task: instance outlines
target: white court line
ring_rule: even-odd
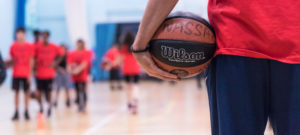
[[[121,107],[120,109],[107,116],[102,120],[95,125],[90,128],[81,135],[90,135],[98,130],[107,124],[112,120],[120,114],[118,113],[121,113],[125,111],[126,111],[126,107]]]

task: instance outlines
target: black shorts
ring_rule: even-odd
[[[29,85],[27,78],[13,78],[12,85],[12,89],[18,91],[21,89],[25,90],[23,91],[28,91],[30,87],[30,83]]]
[[[139,81],[139,75],[125,75],[125,81],[128,83],[138,83]]]
[[[87,86],[86,87],[86,82],[75,82],[75,89],[78,91],[82,91],[80,90],[85,91]]]
[[[37,89],[40,91],[52,91],[53,85],[53,79],[47,79],[45,80],[37,79]]]
[[[113,69],[111,70],[110,71],[110,80],[113,81],[120,80],[120,70],[118,69]]]

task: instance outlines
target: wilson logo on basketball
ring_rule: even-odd
[[[170,47],[165,46],[161,46],[161,53],[162,57],[167,58],[169,61],[182,62],[188,63],[197,61],[205,59],[204,52],[193,52],[189,53],[184,49],[183,48],[177,49]]]

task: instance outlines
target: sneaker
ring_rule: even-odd
[[[25,116],[25,120],[30,120],[30,117],[28,111],[25,111],[24,116]]]
[[[19,120],[19,115],[17,110],[12,118],[13,121]]]
[[[66,105],[69,109],[71,105],[69,98],[66,102]]]
[[[75,100],[75,104],[79,105],[79,98],[76,98]]]
[[[53,104],[53,105],[56,109],[57,105],[57,101],[54,101]]]
[[[78,110],[79,113],[84,113],[85,111],[85,106],[83,105],[79,105]]]
[[[114,91],[115,89],[114,85],[113,87],[112,85],[110,88],[111,91]]]
[[[47,114],[48,117],[51,117],[51,108],[49,108]]]
[[[130,104],[129,102],[127,106],[128,110],[131,110],[132,106],[131,102]]]
[[[132,114],[137,114],[138,112],[138,100],[134,100],[132,103],[132,105],[131,110]]]

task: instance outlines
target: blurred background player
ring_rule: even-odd
[[[87,86],[89,67],[89,63],[91,58],[90,55],[89,50],[88,52],[85,48],[85,42],[82,40],[78,40],[76,45],[77,47],[74,51],[70,52],[67,57],[67,70],[71,73],[72,77],[72,81],[75,83],[76,95],[76,102],[78,105],[78,111],[81,112],[85,112],[86,105],[87,103]]]
[[[51,115],[51,109],[52,105],[51,98],[51,93],[53,84],[53,80],[55,76],[55,68],[62,59],[62,56],[61,58],[62,53],[61,49],[56,45],[54,43],[50,43],[49,40],[50,33],[46,31],[42,33],[42,35],[43,41],[39,43],[36,47],[35,54],[36,52],[36,73],[37,83],[38,95],[38,99],[40,106],[40,113],[43,113],[43,108],[42,95],[44,95],[46,100],[48,104],[48,110],[47,114],[49,118]]]
[[[33,32],[34,40],[33,45],[37,45],[40,41],[40,34],[41,34],[39,30],[34,30]]]
[[[127,100],[128,104],[128,108],[133,114],[137,113],[138,105],[138,98],[139,90],[138,83],[139,81],[140,67],[139,65],[130,51],[130,48],[134,41],[134,36],[132,32],[129,31],[122,35],[120,42],[121,40],[121,49],[120,51],[121,55],[122,67],[122,72],[125,78],[126,86]]]
[[[29,93],[31,72],[33,65],[34,48],[28,43],[25,41],[25,37],[26,33],[24,28],[18,28],[16,31],[16,41],[11,45],[10,50],[10,55],[12,59],[13,63],[13,74],[12,89],[14,90],[15,94],[15,112],[13,116],[12,120],[18,120],[19,118],[19,90],[22,89],[24,90],[25,100],[25,111],[24,115],[26,120],[29,120],[30,118],[28,111],[30,94]]]
[[[121,90],[122,88],[121,82],[120,79],[120,64],[117,59],[120,55],[120,52],[117,44],[114,44],[106,53],[101,64],[101,68],[105,70],[109,70],[110,88],[112,90],[118,89]]]
[[[1,52],[0,53],[0,87],[1,85],[4,81],[5,79],[7,74],[6,73],[6,68],[4,60],[3,60]]]
[[[40,40],[41,34],[39,30],[34,30],[32,34],[33,34],[34,40],[32,44],[34,48],[39,44]],[[30,93],[31,98],[35,99],[37,96],[37,92],[36,88],[33,88],[31,92]],[[34,72],[32,73],[35,73],[36,69],[35,65],[34,67],[33,65],[33,70]],[[36,78],[35,79],[36,81]]]
[[[70,107],[71,103],[70,102],[70,75],[67,71],[67,62],[66,62],[68,50],[67,46],[65,44],[61,44],[63,45],[60,45],[61,51],[63,52],[62,59],[56,68],[56,74],[55,81],[56,91],[55,98],[53,104],[55,108],[57,106],[57,102],[59,98],[59,94],[61,89],[63,88],[65,90],[66,100],[65,102],[67,107]]]

